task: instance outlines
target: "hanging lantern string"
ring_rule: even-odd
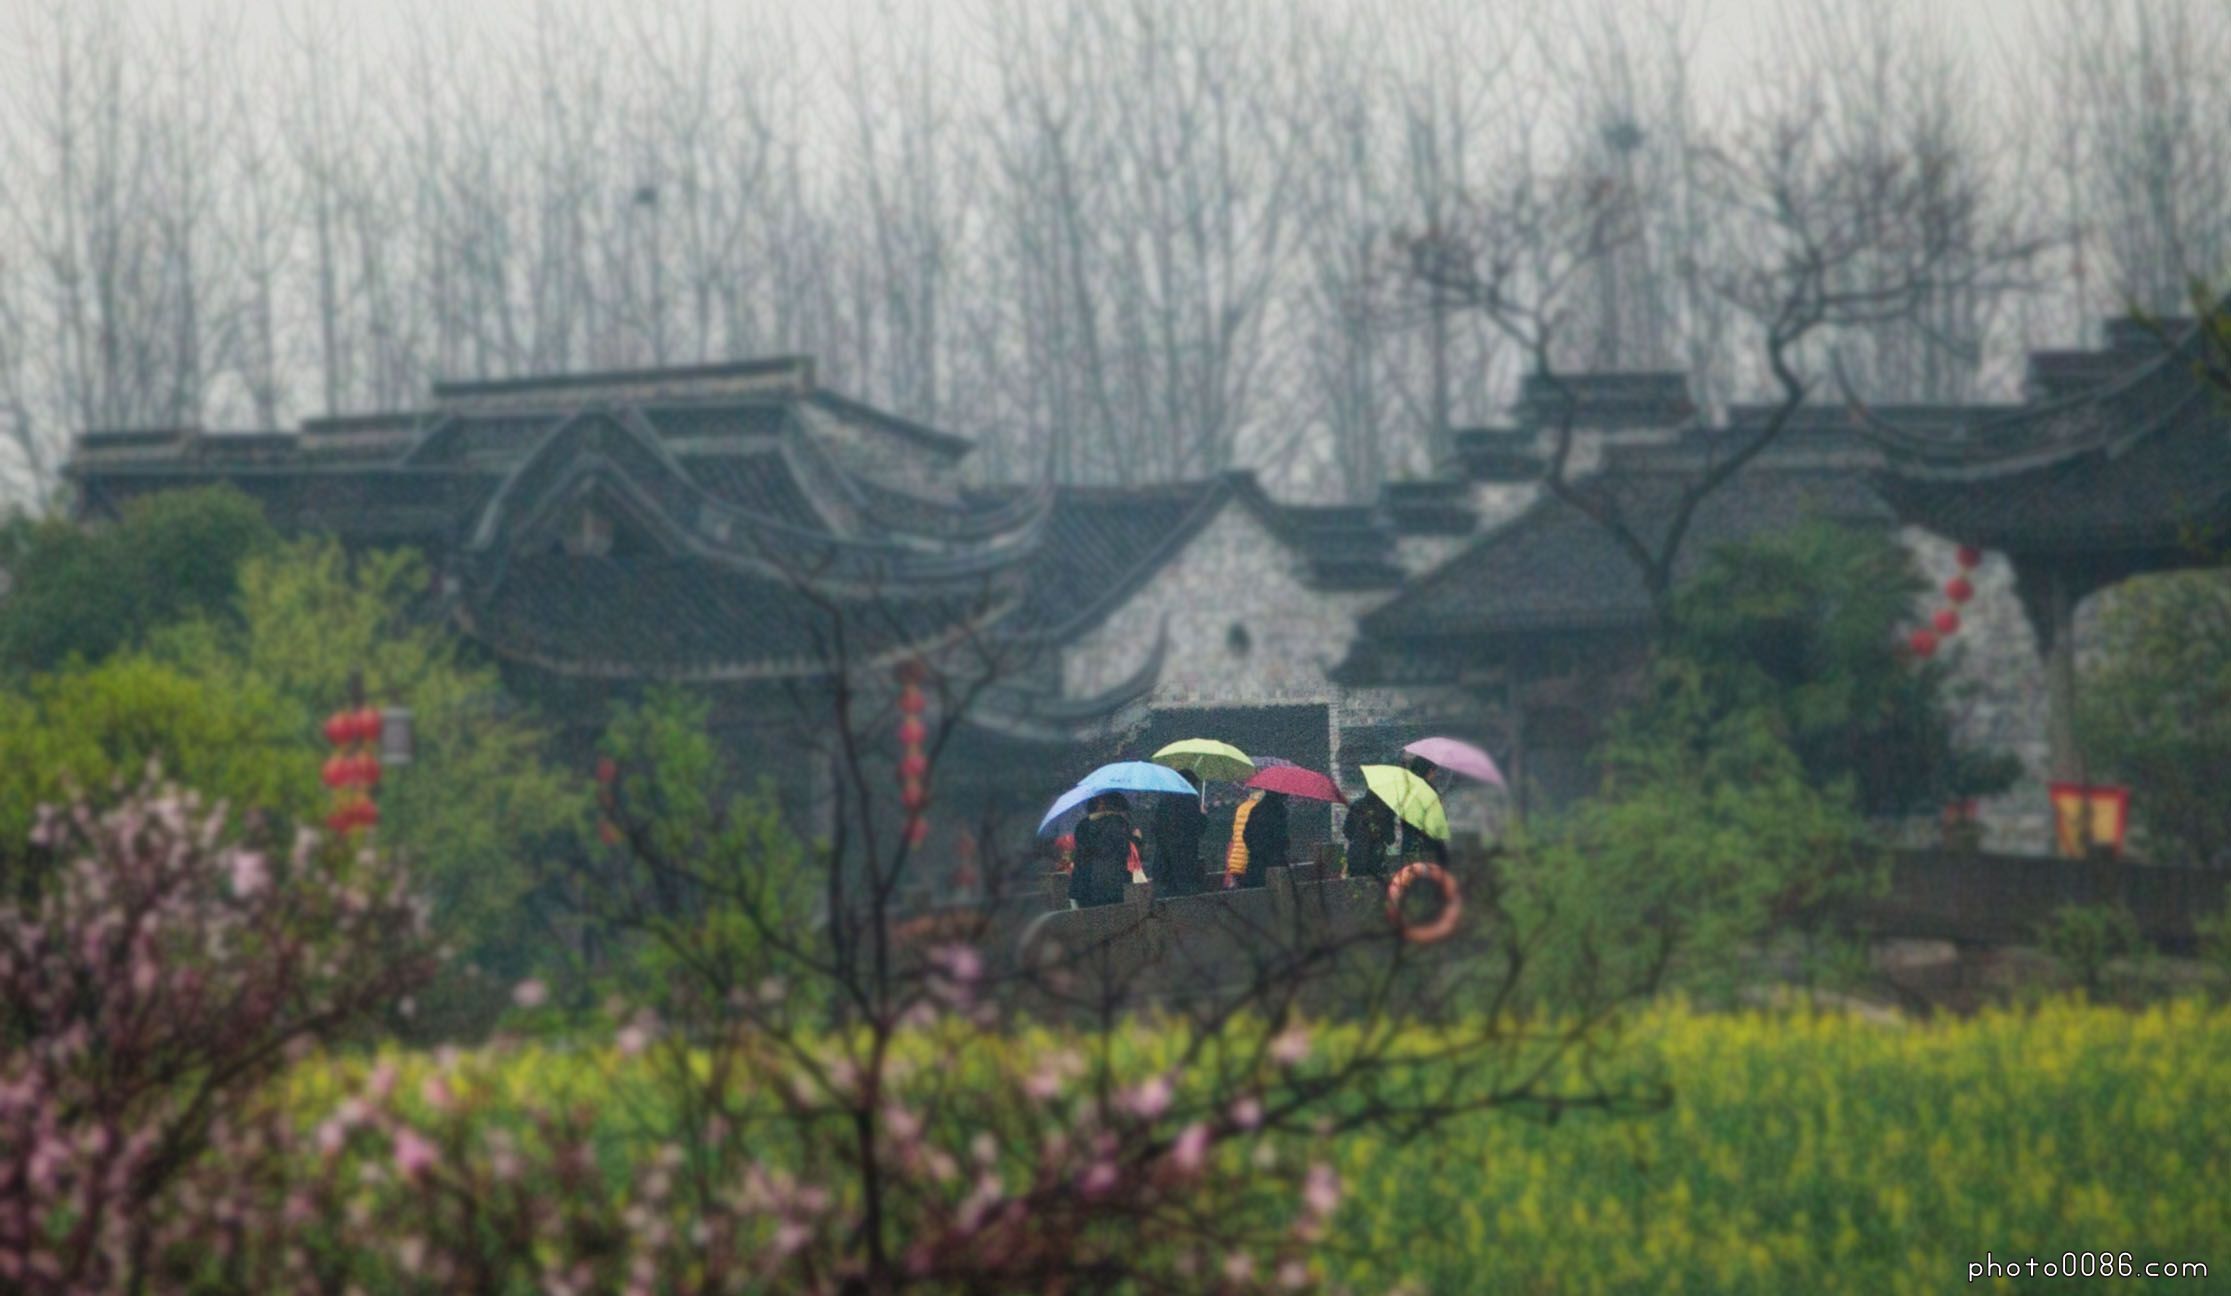
[[[901,753],[898,766],[901,788],[901,804],[906,814],[906,840],[909,846],[919,846],[927,836],[927,823],[923,816],[929,800],[926,780],[929,764],[923,748],[928,731],[922,717],[927,705],[920,683],[922,669],[919,663],[908,663],[900,672],[901,684],[897,706],[901,716],[898,731]]]
[[[328,829],[344,835],[377,825],[380,813],[370,791],[380,782],[382,771],[375,745],[383,727],[380,713],[372,707],[357,707],[330,715],[323,727],[323,735],[338,749],[321,767],[321,780],[337,794],[335,807],[325,820]]]

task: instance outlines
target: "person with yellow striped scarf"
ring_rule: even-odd
[[[1264,886],[1264,869],[1286,865],[1289,843],[1287,795],[1258,789],[1235,811],[1230,842],[1227,850],[1224,889]]]

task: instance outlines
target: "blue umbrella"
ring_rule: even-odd
[[[1039,826],[1038,833],[1040,837],[1058,836],[1072,830],[1076,819],[1080,817],[1083,805],[1093,798],[1102,794],[1099,790],[1075,786],[1054,802]]]
[[[1068,830],[1084,804],[1096,796],[1109,792],[1149,793],[1166,792],[1194,795],[1196,790],[1178,773],[1166,767],[1143,761],[1126,761],[1100,767],[1055,801],[1042,821],[1038,831],[1039,837],[1054,836]]]
[[[1170,792],[1193,795],[1196,788],[1175,770],[1149,761],[1123,761],[1102,766],[1081,779],[1076,786],[1102,792]]]

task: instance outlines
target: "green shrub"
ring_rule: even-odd
[[[2044,949],[2089,993],[2097,993],[2103,983],[2105,970],[2112,961],[2142,953],[2148,948],[2136,919],[2125,905],[2062,905],[2040,926],[2039,937]]]

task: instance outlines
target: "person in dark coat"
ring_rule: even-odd
[[[1205,889],[1200,857],[1200,845],[1208,822],[1200,802],[1200,779],[1189,771],[1180,774],[1196,790],[1194,797],[1162,796],[1153,816],[1152,867],[1148,870],[1156,898],[1194,895]]]
[[[1130,818],[1128,802],[1120,793],[1105,793],[1088,801],[1086,818],[1079,824],[1076,834],[1075,864],[1070,875],[1069,898],[1080,908],[1120,903],[1130,879],[1128,861],[1137,835]]]
[[[1395,836],[1396,820],[1391,808],[1374,794],[1368,792],[1350,803],[1343,827],[1346,849],[1348,876],[1384,879],[1388,876],[1385,859],[1387,848]]]
[[[1265,886],[1265,869],[1289,864],[1288,797],[1280,792],[1264,792],[1246,821],[1242,835],[1246,856],[1246,865],[1239,883],[1240,888]]]

